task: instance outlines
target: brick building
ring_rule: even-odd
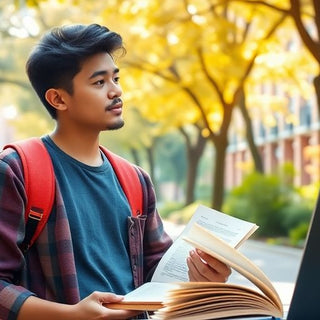
[[[274,124],[270,126],[265,125],[265,119],[252,113],[254,136],[255,142],[262,157],[265,173],[273,173],[282,163],[291,162],[295,169],[294,185],[298,186],[307,185],[313,182],[320,181],[320,117],[315,96],[307,101],[298,95],[286,99],[287,103],[284,107],[285,112],[273,112],[272,116],[274,120]],[[237,109],[234,115],[229,137],[229,146],[226,160],[225,183],[226,190],[241,184],[247,168],[252,168],[252,157],[245,138],[245,127],[240,114]],[[261,93],[268,91],[266,88],[261,88]],[[290,116],[291,121],[287,121]]]

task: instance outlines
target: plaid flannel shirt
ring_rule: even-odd
[[[58,184],[56,184],[55,202],[49,219],[44,229],[35,243],[24,256],[19,247],[24,237],[25,231],[24,213],[26,201],[22,164],[17,153],[11,149],[7,149],[0,153],[0,319],[16,319],[21,306],[31,294],[47,300],[70,304],[79,302],[79,292],[69,224],[62,198]],[[172,242],[169,236],[164,232],[162,222],[155,205],[156,201],[153,186],[147,173],[139,168],[139,174],[143,189],[145,208],[142,216],[136,217],[129,217],[128,229],[131,264],[134,283],[136,287],[151,279],[154,270],[159,261]]]

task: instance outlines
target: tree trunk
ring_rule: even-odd
[[[295,23],[298,32],[300,36],[302,41],[306,47],[313,56],[320,66],[320,43],[319,39],[320,31],[320,4],[319,0],[314,0],[309,4],[313,6],[314,14],[314,23],[317,29],[317,37],[312,37],[309,32],[307,27],[303,22],[302,15],[303,17],[302,8],[303,2],[299,0],[290,0],[291,7],[290,9],[291,15]],[[320,118],[320,75],[315,77],[313,82],[314,84],[316,94],[319,113]]]
[[[316,94],[317,100],[317,104],[318,108],[319,120],[320,118],[320,74],[314,78],[313,82]]]
[[[225,163],[227,144],[227,139],[226,134],[218,137],[214,140],[215,150],[215,161],[213,173],[213,180],[212,201],[212,208],[221,211],[222,206],[224,199],[224,181]]]
[[[198,128],[198,134],[196,143],[192,146],[191,140],[187,134],[183,129],[180,130],[184,137],[185,137],[187,150],[187,159],[188,163],[186,179],[186,195],[185,204],[186,206],[194,202],[195,198],[195,194],[196,182],[199,164],[204,151],[206,145],[207,139],[202,136],[201,132],[201,128]]]
[[[256,171],[263,174],[264,172],[263,164],[261,155],[254,141],[254,135],[252,125],[252,121],[246,107],[246,102],[244,89],[242,87],[239,100],[239,108],[241,112],[245,123],[246,129],[246,137],[247,141],[253,160],[255,168]]]
[[[155,185],[156,185],[155,181],[154,168],[154,155],[153,157],[154,149],[152,144],[151,146],[146,148],[147,157],[149,165],[149,173],[150,177],[154,184]]]
[[[224,178],[225,172],[226,152],[228,144],[228,132],[234,107],[239,102],[238,98],[239,96],[238,91],[235,95],[235,98],[232,104],[224,104],[224,115],[222,123],[220,127],[220,131],[216,134],[211,134],[211,139],[215,147],[215,160],[213,174],[213,179],[212,202],[212,207],[217,210],[221,211],[222,206],[224,199]]]

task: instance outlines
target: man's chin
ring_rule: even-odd
[[[122,120],[112,124],[109,124],[106,128],[106,130],[117,130],[123,127],[125,123],[124,120],[120,119]]]

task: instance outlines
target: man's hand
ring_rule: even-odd
[[[115,303],[120,302],[123,298],[123,296],[116,295],[112,293],[104,292],[99,292],[97,290],[74,306],[76,309],[79,315],[78,319],[128,319],[137,315],[142,312],[140,311],[118,310],[108,309],[107,306],[108,303]]]
[[[103,304],[120,302],[123,298],[123,296],[119,296],[112,293],[104,292],[98,292],[96,291],[76,304],[72,305],[62,304],[41,299],[34,296],[27,298],[20,309],[18,316],[18,320],[54,320],[58,319],[69,320],[82,320],[123,319],[129,319],[142,312],[140,311],[118,310],[107,309]]]
[[[205,282],[226,282],[231,273],[230,267],[209,255],[197,249],[190,251],[190,255],[187,259],[187,264],[189,268],[188,274],[190,281]]]

